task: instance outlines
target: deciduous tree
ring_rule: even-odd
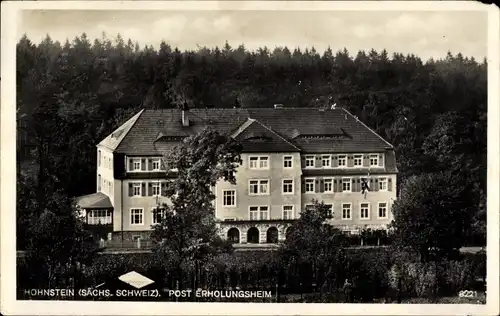
[[[218,234],[213,203],[215,196],[212,189],[218,181],[226,181],[235,185],[236,180],[235,175],[237,166],[241,163],[240,156],[241,146],[233,139],[208,128],[199,133],[187,138],[166,155],[164,160],[167,170],[177,169],[177,177],[167,184],[166,195],[172,202],[162,206],[165,214],[160,223],[153,228],[152,237],[158,244],[155,249],[155,253],[159,261],[174,268],[177,280],[182,280],[182,271],[185,266],[205,261],[223,251],[230,251],[231,246],[222,240]],[[190,268],[196,272],[197,266]]]

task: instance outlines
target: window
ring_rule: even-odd
[[[356,167],[361,167],[363,164],[363,155],[354,155],[353,158],[353,165]]]
[[[324,180],[324,192],[327,193],[333,193],[333,179],[329,178],[325,179]]]
[[[257,169],[258,167],[258,157],[250,157],[249,160],[249,168],[252,169]]]
[[[260,208],[256,207],[250,207],[249,212],[249,216],[250,220],[258,220],[258,214],[259,216],[258,209]]]
[[[258,157],[252,156],[250,157],[249,158],[249,168],[252,169],[268,169],[269,165],[269,157],[263,156]]]
[[[293,157],[291,156],[284,156],[283,161],[283,167],[286,168],[292,168],[293,164]]]
[[[305,179],[305,193],[314,193],[315,191],[315,179]]]
[[[388,187],[387,178],[379,178],[378,181],[379,187],[379,191],[387,191]]]
[[[351,219],[351,204],[349,203],[343,203],[342,206],[342,219],[346,220],[347,219]]]
[[[269,219],[269,207],[267,206],[250,206],[249,211],[250,220],[265,220]]]
[[[161,184],[158,182],[153,182],[152,185],[152,195],[155,196],[160,196],[161,194]]]
[[[249,183],[249,194],[252,195],[267,195],[269,192],[269,181],[267,180],[250,180]]]
[[[325,168],[330,168],[331,166],[331,156],[327,155],[328,156],[322,156],[322,167]]]
[[[223,193],[223,206],[227,207],[232,206],[236,206],[236,191],[234,190],[224,190]]]
[[[268,157],[260,157],[260,166],[258,166],[262,169],[267,169],[268,167]]]
[[[345,155],[338,155],[338,167],[346,167],[347,165],[347,156]]]
[[[287,205],[283,206],[283,219],[286,220],[293,219],[293,208],[295,208],[291,205]]]
[[[293,180],[289,179],[285,179],[287,180],[283,180],[283,193],[286,194],[293,194],[294,192]]]
[[[305,159],[305,168],[313,168],[315,165],[315,157],[313,156],[306,156]]]
[[[266,206],[261,206],[259,210],[260,215],[260,219],[263,220],[268,220],[269,218],[269,208]]]
[[[352,182],[351,178],[343,178],[342,181],[342,191],[345,192],[351,192],[351,182]]]
[[[111,193],[111,181],[108,181],[108,193]]]
[[[132,163],[131,166],[132,164],[132,171],[141,171],[141,159],[131,159]]]
[[[370,160],[370,166],[378,166],[379,164],[379,158],[378,154],[372,154],[369,156]]]
[[[305,210],[313,210],[315,206],[314,204],[306,204],[305,206]]]
[[[141,183],[133,183],[132,186],[132,196],[140,196],[142,195],[141,188]]]
[[[379,203],[378,204],[378,217],[381,218],[387,218],[387,203],[383,202]]]
[[[360,218],[363,219],[369,219],[369,203],[361,203],[360,206]]]
[[[100,192],[101,190],[101,186],[102,180],[101,175],[98,175],[98,187],[97,191]]]
[[[160,170],[161,160],[160,158],[156,158],[152,160],[152,170],[155,171]]]
[[[325,205],[327,208],[327,214],[329,217],[333,217],[333,204],[325,204]]]
[[[101,150],[98,150],[98,165],[100,168],[101,164]]]
[[[161,222],[161,218],[162,220],[166,215],[166,210],[162,208],[158,208],[156,207],[152,209],[153,217],[153,224],[157,224]]]
[[[142,225],[143,223],[143,209],[131,209],[131,225]]]
[[[102,209],[96,209],[89,211],[89,213],[87,223],[91,225],[106,224],[112,224],[112,213],[110,210]]]

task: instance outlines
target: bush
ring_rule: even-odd
[[[475,279],[474,267],[470,261],[463,260],[461,261],[448,261],[443,263],[442,279],[443,287],[442,295],[458,295],[458,292],[462,290],[470,289],[474,287]]]

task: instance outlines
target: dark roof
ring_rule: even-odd
[[[236,109],[193,109],[189,110],[190,127],[182,127],[181,109],[144,110],[136,115],[133,123],[125,135],[116,146],[115,152],[134,155],[160,155],[166,150],[178,144],[178,140],[169,139],[169,137],[184,137],[198,132],[208,126],[213,127],[221,133],[232,135],[248,135],[247,139],[242,139],[244,151],[249,152],[258,150],[269,151],[270,146],[280,151],[300,151],[313,153],[330,152],[381,152],[394,147],[343,108],[322,110],[315,108],[283,108],[279,109],[269,108],[248,109],[238,108]],[[265,142],[266,137],[270,143]]]
[[[107,196],[101,192],[96,193],[78,197],[75,200],[76,204],[82,208],[87,209],[111,208],[113,207],[108,196]]]
[[[300,149],[282,136],[262,124],[258,121],[250,118],[248,123],[244,124],[243,128],[232,135],[245,149],[245,151],[256,152],[298,152]]]

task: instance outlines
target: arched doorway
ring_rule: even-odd
[[[275,227],[270,227],[267,231],[267,235],[266,242],[269,243],[278,243],[278,229]]]
[[[238,229],[233,227],[234,228],[229,229],[228,233],[227,234],[227,240],[232,243],[239,243],[240,241],[240,233]]]
[[[247,242],[250,243],[259,243],[259,230],[255,227],[253,227],[249,229],[247,233]]]

